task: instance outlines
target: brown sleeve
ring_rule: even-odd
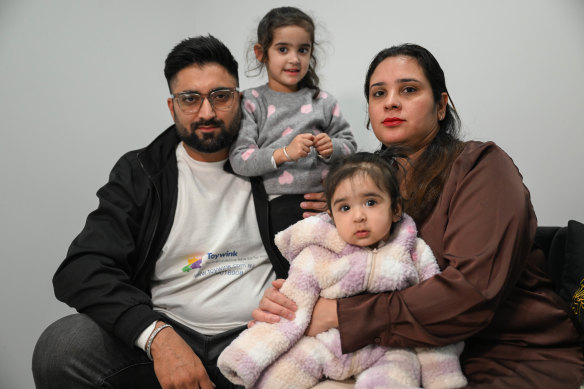
[[[513,288],[523,268],[533,240],[537,223],[531,204],[529,194],[513,161],[495,144],[471,142],[455,162],[440,199],[433,213],[421,229],[422,237],[432,248],[444,272],[421,283],[399,292],[371,295],[362,295],[339,300],[337,309],[343,352],[351,352],[372,343],[395,347],[408,347],[449,344],[467,338],[485,328],[491,321],[501,301]]]

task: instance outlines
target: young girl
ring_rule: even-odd
[[[467,385],[460,367],[458,357],[463,348],[461,343],[440,348],[394,349],[372,345],[349,354],[342,354],[338,329],[332,329],[313,337],[303,335],[310,322],[312,309],[319,296],[327,298],[340,298],[364,292],[378,292],[403,289],[423,281],[440,271],[430,248],[418,237],[414,221],[402,211],[402,205],[395,167],[381,155],[361,152],[348,157],[343,162],[333,166],[324,183],[329,212],[300,221],[276,236],[276,243],[285,257],[291,261],[289,276],[280,291],[295,301],[298,307],[293,321],[282,319],[276,324],[258,323],[241,334],[219,357],[218,366],[226,377],[235,383],[262,388],[308,388],[313,386],[324,376],[338,380],[357,375],[356,388],[391,387],[457,388]]]
[[[273,8],[260,21],[257,31],[257,43],[252,47],[260,69],[267,68],[268,84],[244,91],[242,124],[236,141],[231,149],[230,162],[235,173],[246,176],[262,176],[266,191],[270,198],[270,208],[272,236],[302,218],[301,202],[305,193],[322,192],[322,181],[328,170],[329,163],[355,151],[356,144],[348,123],[344,120],[334,97],[318,88],[319,79],[315,72],[316,60],[314,55],[315,27],[311,18],[299,9],[292,7]]]

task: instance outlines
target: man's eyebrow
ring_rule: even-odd
[[[230,87],[223,86],[215,88],[212,89],[208,92],[206,93],[211,93],[216,91],[225,90],[230,90],[235,88],[237,87]],[[194,93],[201,94],[201,92],[196,90],[195,90],[188,89],[177,93],[179,94]]]

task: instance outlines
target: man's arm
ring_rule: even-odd
[[[160,319],[160,315],[152,310],[150,296],[148,292],[137,287],[132,283],[132,278],[136,276],[138,262],[144,259],[140,257],[139,245],[146,234],[144,219],[152,213],[146,211],[151,204],[151,185],[136,161],[132,160],[133,155],[129,154],[119,160],[111,172],[109,182],[98,191],[99,205],[88,217],[84,228],[71,245],[66,258],[60,266],[53,278],[54,289],[57,298],[90,317],[104,328],[113,333],[127,343],[132,345],[137,335],[151,323]]]

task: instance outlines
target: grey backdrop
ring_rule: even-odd
[[[0,303],[3,321],[0,331],[0,388],[31,388],[30,359],[34,343],[45,326],[72,311],[53,297],[51,278],[69,244],[82,227],[87,214],[96,206],[95,191],[104,183],[116,159],[127,150],[146,145],[171,122],[165,100],[168,94],[162,71],[164,59],[171,48],[185,37],[211,32],[229,46],[240,63],[241,85],[244,89],[264,82],[263,78],[244,78],[245,56],[259,18],[272,7],[286,4],[272,1],[158,1],[0,0],[0,161],[1,177],[0,232],[1,240]],[[466,139],[495,140],[512,156],[522,172],[542,225],[565,225],[570,218],[584,221],[583,179],[584,25],[584,4],[583,0],[439,1],[328,1],[300,0],[290,2],[313,15],[317,23],[322,87],[336,96],[357,137],[361,149],[375,149],[377,142],[364,126],[366,120],[362,84],[367,65],[377,51],[394,43],[415,42],[427,47],[435,54],[446,73],[450,92],[461,115]]]

